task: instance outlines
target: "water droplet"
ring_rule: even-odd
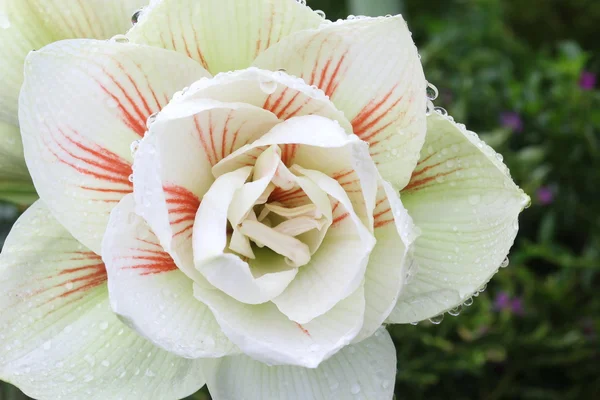
[[[381,383],[382,388],[385,389],[389,388],[391,384],[391,382],[387,380],[383,380]]]
[[[427,86],[427,98],[432,101],[437,99],[438,95],[438,90],[434,84],[428,83]]]
[[[448,311],[448,315],[449,314],[452,316],[458,316],[462,310],[460,306],[458,307],[456,307]]]
[[[479,204],[481,200],[481,196],[478,194],[474,194],[476,195],[470,195],[468,199],[468,200],[471,205],[475,205]]]
[[[339,382],[338,382],[334,380],[333,379],[329,386],[331,391],[334,391],[338,389],[339,387]]]
[[[105,367],[109,367],[110,365],[110,361],[106,360],[105,360],[101,362],[101,365]]]
[[[447,116],[448,114],[448,112],[442,107],[435,107],[434,110],[438,113],[443,116]]]
[[[326,18],[326,15],[324,11],[320,10],[315,10],[314,12],[319,16],[322,18]]]
[[[444,315],[443,313],[429,319],[429,321],[433,324],[437,325],[441,323],[443,321]]]
[[[360,393],[361,389],[360,385],[357,383],[356,383],[352,385],[350,389],[351,393],[355,395],[359,393]]]
[[[95,366],[95,358],[94,356],[90,354],[86,354],[84,357],[84,359],[91,367]]]
[[[130,174],[128,178],[129,182],[133,183],[134,181],[134,175],[132,174]]]
[[[509,263],[509,261],[508,257],[504,259],[504,261],[500,264],[500,268],[504,268],[508,267]]]
[[[467,299],[466,299],[463,304],[464,306],[468,306],[467,307],[472,305],[474,301],[472,297],[471,297]]]
[[[110,39],[111,42],[118,43],[129,43],[129,39],[123,34],[119,34],[114,36]]]
[[[99,328],[102,330],[106,330],[107,329],[109,325],[108,323],[109,322],[103,321],[99,324]]]
[[[138,10],[132,15],[131,20],[131,21],[134,26],[138,22],[141,15],[143,11],[141,8],[140,10]]]
[[[418,321],[414,321],[412,322],[409,323],[414,326],[418,325]]]
[[[142,140],[136,140],[132,142],[130,146],[131,155],[134,156],[138,149],[139,149],[140,141]]]
[[[320,350],[320,346],[317,344],[314,344],[310,345],[308,350],[311,352],[316,352]]]
[[[270,95],[274,93],[277,89],[278,88],[278,84],[277,82],[273,80],[265,79],[266,80],[261,80],[260,85],[260,89],[265,93]]]
[[[73,289],[74,285],[72,281],[71,283],[70,281],[65,284],[65,288],[69,291]]]
[[[50,340],[48,341],[46,341],[43,345],[43,349],[46,350],[50,350],[52,346],[52,344]]]
[[[90,374],[88,374],[84,376],[83,381],[87,383],[87,382],[91,382],[94,378],[94,376]]]
[[[151,126],[155,121],[157,117],[158,113],[153,113],[147,118],[146,125],[147,129],[149,130]]]
[[[148,369],[147,369],[145,373],[145,376],[150,377],[154,377],[155,375],[155,374],[152,370]]]

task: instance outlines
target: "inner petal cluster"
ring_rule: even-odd
[[[280,146],[273,145],[259,155],[248,181],[236,191],[228,210],[228,249],[246,260],[258,258],[254,249],[267,249],[283,257],[287,265],[296,268],[306,265],[317,250],[331,222],[331,204],[326,195],[318,187],[302,177],[298,166],[294,165],[289,168],[282,162]]]

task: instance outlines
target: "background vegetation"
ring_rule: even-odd
[[[447,316],[440,325],[425,324],[390,327],[398,352],[397,399],[594,399],[600,392],[600,295],[600,93],[595,78],[600,71],[600,1],[589,0],[386,0],[391,12],[402,10],[420,50],[428,79],[440,89],[440,97],[436,103],[480,135],[504,156],[514,178],[533,197],[533,205],[522,214],[520,235],[511,253],[511,265],[499,273],[478,298],[457,317]],[[307,0],[311,7],[324,10],[330,19],[343,18],[350,12],[344,0]],[[7,233],[19,210],[5,206],[0,213],[0,235]],[[21,398],[17,390],[0,385],[0,399]],[[193,399],[208,399],[208,395],[201,391]]]

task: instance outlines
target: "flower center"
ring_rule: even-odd
[[[228,211],[228,220],[231,226],[229,232],[229,250],[247,259],[255,259],[255,248],[266,248],[284,257],[287,264],[296,268],[307,264],[314,253],[318,248],[329,222],[322,207],[330,207],[329,200],[315,204],[315,195],[309,196],[306,189],[310,192],[312,188],[307,186],[302,177],[294,174],[295,167],[287,168],[281,160],[281,149],[277,146],[271,146],[258,157],[250,180],[236,192]]]

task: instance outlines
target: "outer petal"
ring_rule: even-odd
[[[357,334],[362,324],[364,309],[364,292],[361,286],[354,294],[339,303],[326,314],[302,325],[292,321],[284,315],[271,303],[256,305],[249,305],[238,302],[210,285],[200,283],[194,285],[195,296],[210,307],[224,332],[243,352],[256,360],[270,364],[283,365],[296,365],[314,368],[327,358],[349,343]]]
[[[2,52],[0,59],[0,71],[2,75],[0,82],[0,119],[17,125],[17,110],[19,90],[23,81],[23,63],[28,53],[54,41],[76,37],[86,38],[107,39],[119,33],[124,33],[129,26],[131,13],[146,2],[145,0],[3,0],[0,4],[0,48]]]
[[[274,399],[299,400],[352,400],[356,399],[387,400],[392,399],[396,372],[396,353],[393,342],[385,329],[380,329],[370,338],[357,344],[347,346],[323,363],[316,369],[288,366],[269,367],[246,356],[234,356],[206,362],[207,385],[214,400],[239,399],[253,400]]]
[[[36,202],[17,222],[6,242],[0,258],[0,289],[3,295],[0,299],[0,378],[16,385],[29,395],[37,399],[80,398],[99,399],[178,399],[194,392],[204,384],[199,362],[180,358],[157,348],[121,323],[112,312],[109,307],[104,265],[98,256],[81,245],[51,216],[49,210],[40,202]]]
[[[416,163],[424,140],[426,127],[425,117],[426,83],[418,54],[406,25],[401,16],[385,18],[367,18],[322,25],[319,29],[299,32],[284,39],[257,58],[253,64],[261,68],[276,70],[282,68],[288,73],[302,78],[308,83],[321,88],[352,123],[354,133],[370,144],[370,152],[382,175],[398,189],[405,186]]]
[[[514,184],[505,165],[501,161],[501,157],[479,139],[476,134],[458,126],[446,117],[433,113],[428,119],[427,138],[417,167],[408,186],[401,193],[403,201],[416,225],[423,231],[415,243],[414,257],[418,267],[416,274],[401,295],[396,307],[390,316],[389,321],[399,323],[411,322],[426,319],[459,305],[471,296],[496,273],[512,245],[518,229],[517,216],[529,202],[529,197]]]
[[[23,152],[22,143],[18,127],[4,122],[0,121],[0,198],[18,203],[29,204],[37,198],[36,192],[30,177],[23,157]]]
[[[188,358],[211,357],[220,357],[232,353],[234,349],[233,345],[222,332],[210,310],[193,296],[193,281],[179,270],[170,256],[163,250],[155,236],[141,217],[134,214],[134,204],[133,193],[124,197],[112,212],[103,243],[103,259],[106,264],[111,304],[114,311],[123,317],[127,324],[157,345],[172,353]]]
[[[194,62],[179,54],[160,49],[128,44],[87,40],[72,40],[54,43],[29,56],[26,64],[27,74],[20,100],[20,117],[26,160],[38,193],[58,220],[79,240],[95,252],[100,252],[100,244],[111,208],[133,187],[128,177],[131,173],[131,143],[145,134],[147,117],[164,106],[175,91],[208,73]]]
[[[139,22],[127,35],[132,41],[178,51],[196,60],[212,73],[237,70],[247,68],[260,53],[283,38],[296,31],[318,27],[323,18],[308,8],[294,1],[282,0],[164,0],[158,1],[143,14]]]
[[[360,341],[372,335],[384,322],[395,307],[402,289],[408,280],[415,267],[414,260],[409,254],[419,233],[398,195],[388,182],[379,182],[376,206],[374,212],[374,229],[376,241],[376,245],[371,254],[365,276],[365,299],[366,303],[365,320],[361,331],[354,341]]]

